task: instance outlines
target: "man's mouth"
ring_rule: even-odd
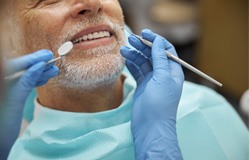
[[[73,41],[72,43],[75,44],[86,41],[100,39],[100,38],[111,37],[111,33],[108,31],[100,31],[96,32],[90,33],[79,38]]]
[[[94,48],[100,46],[109,45],[109,44],[114,42],[115,38],[115,32],[107,25],[99,25],[95,26],[92,26],[85,29],[80,32],[73,37],[71,41],[75,46],[75,48],[82,49],[89,49]]]

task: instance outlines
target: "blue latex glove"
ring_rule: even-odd
[[[121,47],[121,53],[126,59],[126,64],[129,70],[137,82],[137,88],[134,97],[131,125],[135,148],[136,159],[140,160],[149,159],[178,159],[176,160],[183,159],[179,147],[176,132],[176,115],[179,102],[181,95],[184,78],[184,75],[181,66],[177,63],[167,58],[165,51],[166,50],[177,56],[177,54],[172,44],[171,44],[161,36],[155,34],[149,30],[143,30],[142,37],[147,40],[153,42],[152,48],[145,45],[138,39],[134,36],[130,36],[129,39],[130,44],[137,49],[133,49],[126,47]]]
[[[9,67],[11,67],[12,72],[17,72],[22,70],[27,69],[25,73],[19,79],[15,80],[9,84],[8,83],[7,91],[4,104],[0,108],[0,154],[0,159],[6,159],[11,148],[13,144],[18,136],[20,129],[22,118],[23,109],[25,104],[26,100],[33,88],[38,87],[45,84],[48,80],[58,74],[58,68],[52,64],[45,66],[46,62],[52,59],[54,55],[50,51],[46,50],[40,50],[40,51],[18,58],[11,60],[7,62]]]

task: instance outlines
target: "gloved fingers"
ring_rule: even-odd
[[[157,36],[161,38],[164,44],[164,49],[168,51],[174,55],[178,57],[174,47],[172,44],[165,39],[163,37],[159,36],[151,31],[151,30],[146,29],[142,31],[142,34],[143,38],[149,41],[153,41],[155,40]],[[181,65],[180,65],[174,61],[167,58],[167,56],[166,56],[168,64],[166,65],[169,65],[171,76],[177,81],[179,80],[180,82],[184,80],[184,75],[182,70]],[[161,47],[162,49],[162,45],[161,43]],[[162,56],[164,57],[163,54]],[[164,54],[166,54],[165,52]]]
[[[48,78],[47,80],[37,82],[36,87],[39,87],[44,85],[48,82]]]
[[[144,29],[142,32],[142,37],[147,40],[151,42],[153,42],[157,36],[160,36],[161,38],[161,36],[155,33],[148,29]],[[176,54],[176,52],[174,46],[168,41],[164,38],[162,37],[164,40],[165,50],[166,50],[172,53]]]
[[[145,61],[148,60],[143,56],[142,56],[140,52],[134,49],[130,48],[126,46],[122,46],[120,52],[121,50],[121,55],[125,58],[133,62],[134,63],[139,66],[141,64]]]
[[[148,29],[144,29],[142,32],[142,37],[147,40],[151,42],[153,42],[157,36],[161,37],[161,36],[155,33]],[[164,49],[172,53],[176,54],[176,52],[174,46],[168,41],[164,38],[162,36],[164,43]]]
[[[53,66],[52,68],[48,70],[43,72],[39,79],[39,80],[36,85],[36,87],[38,87],[45,84],[44,82],[46,82],[51,78],[55,77],[57,74],[58,76],[59,70],[57,66]]]
[[[171,72],[171,75],[176,82],[178,82],[178,84],[183,82],[184,78],[184,74],[182,68],[180,64],[171,59],[169,59],[169,64]],[[178,57],[178,56],[174,47],[170,42],[165,39],[164,38],[164,42],[165,48],[166,50],[171,53],[175,56]]]
[[[128,69],[138,84],[139,82],[140,84],[141,79],[144,77],[143,74],[137,66],[132,62],[127,59],[126,58],[126,62],[125,62]]]
[[[125,46],[121,48],[121,54],[127,59],[135,64],[140,70],[143,74],[144,75],[145,75],[150,72],[152,71],[152,66],[148,58],[141,54],[138,50],[130,48]]]
[[[181,65],[173,61],[168,62],[170,63],[171,73],[172,78],[174,79],[177,84],[182,85],[185,78],[184,73],[182,69]]]
[[[31,66],[35,64],[35,63],[42,62],[46,62],[52,59],[53,57],[53,55],[51,51],[47,50],[40,50],[34,53],[17,58],[9,61],[8,66],[11,73],[8,74],[12,74],[18,71],[26,69]]]
[[[149,73],[153,71],[153,70],[152,66],[150,62],[146,62],[141,65],[139,67],[143,74],[145,76]]]
[[[24,74],[17,82],[11,90],[13,95],[18,94],[22,97],[28,96],[28,95],[30,92],[35,86],[43,72],[45,67],[45,62],[40,62],[30,67]],[[13,97],[15,97],[14,95]]]
[[[55,66],[55,62],[51,63],[47,65],[45,65],[45,67],[44,71],[46,71],[54,67]]]
[[[143,38],[151,42],[153,42],[158,35],[158,34],[155,33],[148,29],[144,29],[144,31],[143,29],[141,34]]]
[[[175,80],[177,84],[182,84],[184,80],[184,74],[182,68],[182,66],[178,63],[173,60],[169,59],[169,63],[171,75],[174,80]],[[175,56],[178,57],[178,56],[174,49],[170,52]]]
[[[129,42],[133,47],[141,52],[148,58],[152,57],[151,56],[151,48],[143,43],[136,37],[134,35],[130,35],[128,38]]]
[[[130,48],[126,46],[125,46],[121,48],[121,54],[127,59],[128,59],[137,65],[137,66],[141,66],[143,64],[147,62],[150,63],[148,58],[143,55],[142,53],[135,49]]]
[[[168,58],[165,53],[164,37],[163,39],[161,36],[157,36],[154,41],[153,44],[152,48],[152,52],[153,70],[153,76],[164,79],[170,76],[171,70],[170,72],[170,67]]]

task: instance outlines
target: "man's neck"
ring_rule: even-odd
[[[38,93],[39,103],[42,105],[52,109],[71,112],[86,112],[90,113],[104,111],[116,108],[122,103],[123,95],[123,83],[125,78],[124,76],[120,76],[115,83],[109,86],[101,87],[97,89],[91,90],[74,90],[61,87],[58,87],[52,86],[48,84],[42,87],[38,88]]]

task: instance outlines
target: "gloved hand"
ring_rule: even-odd
[[[152,48],[145,45],[138,39],[134,36],[130,36],[129,39],[130,44],[137,49],[133,49],[126,47],[121,47],[121,53],[126,59],[126,64],[129,70],[137,82],[137,88],[134,97],[132,112],[131,128],[134,140],[136,159],[140,160],[149,159],[183,159],[179,147],[176,132],[176,115],[179,102],[181,95],[184,78],[184,75],[181,66],[177,63],[167,58],[165,51],[166,50],[177,56],[177,54],[172,44],[171,44],[162,37],[149,30],[143,30],[142,37],[147,40],[153,42]]]
[[[9,84],[7,84],[7,91],[4,102],[3,106],[0,107],[0,146],[1,154],[0,159],[6,159],[11,148],[13,144],[18,136],[20,129],[22,118],[23,109],[25,104],[26,100],[33,88],[38,87],[45,84],[48,80],[58,74],[58,68],[52,64],[46,66],[45,63],[53,58],[53,54],[49,51],[45,50],[40,50],[40,51],[18,58],[11,60],[7,62],[12,71],[16,72],[27,69],[25,73],[19,79],[15,80]]]

